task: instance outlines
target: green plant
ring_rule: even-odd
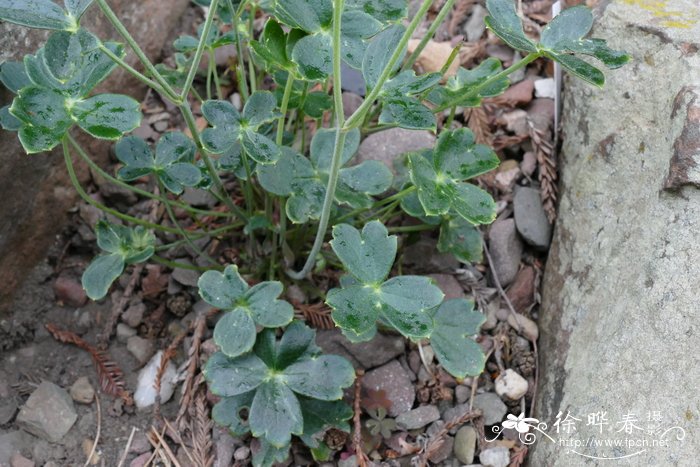
[[[54,30],[45,45],[22,61],[1,64],[0,80],[15,96],[11,104],[0,109],[0,125],[17,133],[26,153],[46,152],[60,145],[70,178],[81,197],[126,225],[100,221],[96,227],[97,243],[103,251],[84,272],[83,284],[90,298],[101,299],[127,265],[152,259],[172,267],[204,269],[198,284],[202,299],[226,312],[215,327],[214,338],[221,350],[210,358],[204,371],[211,390],[223,397],[214,409],[214,418],[239,436],[250,431],[262,443],[253,463],[264,466],[286,457],[292,434],[320,453],[328,452],[316,436],[331,425],[345,430],[352,411],[339,399],[354,377],[348,361],[324,354],[314,345],[314,332],[293,318],[293,306],[279,298],[285,285],[339,267],[347,271],[336,288],[316,291],[332,309],[332,318],[351,341],[369,340],[381,325],[419,343],[428,338],[442,366],[458,378],[481,373],[486,359],[473,339],[484,319],[468,300],[443,300],[443,294],[427,277],[397,274],[394,265],[400,244],[397,234],[439,229],[438,249],[466,262],[482,260],[480,225],[492,223],[497,207],[489,194],[468,181],[497,167],[499,160],[491,148],[476,143],[470,129],[451,127],[456,106],[479,107],[483,98],[499,95],[509,87],[509,75],[542,56],[559,62],[568,71],[594,85],[603,85],[603,73],[576,55],[591,55],[611,69],[623,65],[630,57],[608,48],[603,40],[583,38],[592,26],[592,15],[585,6],[566,9],[544,29],[538,44],[526,36],[512,0],[487,0],[489,28],[510,46],[527,54],[506,69],[493,57],[470,70],[461,67],[454,76],[446,77],[458,46],[440,72],[417,75],[410,69],[456,0],[448,0],[416,50],[406,58],[406,46],[433,2],[424,0],[409,22],[404,0],[195,0],[210,9],[196,36],[179,36],[174,68],[151,62],[108,5],[107,0],[66,0],[63,7],[50,0],[0,0],[0,19],[30,27]],[[125,95],[90,93],[118,66],[179,108],[191,137],[180,132],[164,133],[153,150],[145,141],[127,134],[141,124],[140,103]],[[451,110],[434,149],[409,154],[396,164],[397,175],[379,161],[351,164],[363,134],[393,127],[438,131],[436,113]],[[90,197],[80,185],[74,169],[74,155],[106,180],[164,205],[171,225],[162,225],[115,210]],[[75,125],[96,138],[116,141],[116,155],[122,165],[114,176],[97,166],[70,133]],[[125,62],[125,45],[101,41],[81,24],[83,14],[94,2],[141,63],[143,73]],[[361,71],[368,91],[362,104],[346,119],[341,92],[342,63]],[[241,113],[225,97],[222,86],[233,84],[231,77],[215,68],[214,51],[227,43],[236,45],[235,84],[244,103]],[[197,239],[214,238],[243,245],[236,265],[223,268],[197,247]],[[195,208],[177,198],[186,188],[208,190],[226,207],[225,211]],[[211,267],[186,265],[161,256],[184,243]],[[270,17],[256,39],[252,21],[260,10]],[[192,104],[198,103],[208,127],[199,131]],[[177,215],[190,215],[196,230],[183,228]],[[128,183],[148,177],[155,192]],[[419,223],[396,225],[403,215],[415,218]],[[329,225],[333,225],[331,249],[324,248]],[[224,180],[237,182],[233,193],[225,189]],[[204,53],[210,57],[205,71],[199,67]],[[287,326],[279,341],[274,330]],[[218,228],[201,221],[216,218]]]

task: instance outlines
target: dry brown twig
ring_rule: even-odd
[[[482,413],[479,409],[468,411],[461,415],[454,418],[443,425],[442,428],[428,439],[425,444],[425,448],[422,453],[418,456],[417,463],[418,467],[427,467],[429,458],[431,456],[437,451],[444,442],[445,436],[453,429],[462,425],[471,420],[481,417]]]
[[[301,319],[310,323],[314,328],[327,330],[336,327],[331,317],[331,309],[322,302],[311,304],[306,304],[296,303],[294,307],[301,312],[297,314],[297,318]]]
[[[134,436],[137,429],[136,427],[132,427],[132,429],[121,457],[120,456],[119,464],[118,462],[117,467],[121,467],[123,466],[125,462],[133,441]]]
[[[101,390],[110,395],[121,398],[128,405],[133,405],[133,399],[130,394],[125,388],[124,376],[122,371],[115,362],[111,360],[107,354],[93,346],[72,332],[63,330],[52,324],[46,324],[45,327],[50,334],[57,340],[64,343],[72,344],[88,352],[91,356],[95,364]]]
[[[550,224],[556,219],[556,205],[558,192],[557,181],[557,164],[551,139],[549,130],[537,128],[533,122],[528,119],[528,125],[529,133],[538,163],[539,167],[539,178],[542,202]]]
[[[354,397],[353,406],[354,410],[353,419],[353,430],[352,445],[355,452],[357,464],[361,467],[367,467],[369,460],[365,453],[363,452],[362,447],[361,420],[361,383],[364,372],[361,368],[356,371],[356,378],[354,392]]]
[[[195,416],[191,423],[192,452],[193,459],[197,467],[211,467],[215,461],[212,452],[213,443],[211,435],[213,426],[213,422],[209,416],[209,409],[206,397],[206,392],[203,388],[196,392],[194,408]]]
[[[477,143],[491,146],[493,142],[493,135],[490,128],[489,118],[484,107],[476,107],[465,110],[465,121],[474,134]]]

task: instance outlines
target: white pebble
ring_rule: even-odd
[[[553,78],[547,78],[535,80],[534,84],[535,88],[535,97],[540,98],[546,98],[555,99],[555,84]]]
[[[497,394],[502,397],[504,396],[512,400],[518,400],[526,394],[528,390],[528,381],[512,369],[506,369],[495,381],[495,389]]]
[[[142,409],[149,407],[155,403],[156,393],[154,386],[158,370],[160,366],[163,352],[159,350],[151,359],[147,365],[139,372],[137,388],[134,397],[137,408]],[[161,380],[160,397],[162,403],[166,402],[173,396],[177,374],[175,366],[172,362],[168,362]]]

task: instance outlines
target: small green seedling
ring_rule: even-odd
[[[538,43],[525,34],[513,0],[487,0],[487,26],[497,37],[526,56],[504,69],[500,61],[490,57],[472,69],[460,67],[453,76],[445,76],[458,52],[456,48],[441,71],[417,75],[411,68],[440,23],[436,21],[413,53],[407,54],[408,43],[434,2],[423,0],[409,19],[406,0],[194,0],[209,12],[195,35],[176,38],[174,67],[151,63],[105,0],[0,0],[0,19],[27,27],[52,30],[45,45],[20,61],[0,64],[0,82],[15,95],[10,105],[0,108],[0,126],[15,132],[28,155],[60,147],[72,182],[83,199],[112,217],[95,225],[97,244],[102,251],[85,270],[82,283],[90,299],[101,300],[127,266],[151,259],[167,266],[201,270],[198,292],[208,304],[223,311],[213,333],[219,351],[210,357],[204,371],[210,390],[221,397],[213,410],[214,419],[237,436],[251,435],[259,440],[252,464],[265,467],[287,458],[292,436],[299,436],[318,459],[328,459],[332,450],[322,442],[324,431],[331,427],[348,431],[352,410],[341,398],[354,379],[353,367],[343,358],[325,354],[314,344],[315,332],[294,318],[293,306],[281,298],[285,287],[297,281],[331,306],[333,321],[351,342],[369,341],[381,328],[390,329],[419,344],[429,341],[441,366],[455,377],[477,376],[483,371],[486,357],[474,338],[485,318],[468,299],[444,300],[442,291],[427,277],[402,274],[396,259],[402,244],[399,234],[434,230],[439,237],[436,248],[465,262],[482,261],[482,238],[478,227],[494,221],[497,207],[491,195],[471,182],[500,163],[493,149],[477,143],[471,131],[453,122],[456,107],[479,107],[485,98],[501,95],[510,85],[509,75],[541,57],[553,60],[575,76],[601,87],[604,73],[581,57],[592,57],[612,69],[627,63],[629,55],[608,48],[604,40],[586,38],[594,18],[583,5],[565,10],[544,28]],[[187,129],[163,134],[154,146],[129,133],[142,123],[140,103],[125,95],[93,93],[117,66],[178,108]],[[74,166],[74,156],[103,179],[163,205],[172,224],[152,222],[101,204],[81,187]],[[402,155],[390,167],[382,162],[355,160],[363,136],[395,127],[438,133],[434,148]],[[76,126],[93,137],[115,141],[115,153],[121,165],[114,176],[98,166],[72,136]],[[125,63],[126,46],[97,38],[83,23],[84,12],[94,4],[139,60],[142,72]],[[357,109],[346,115],[343,100],[342,66],[354,68],[363,79],[367,94]],[[221,266],[199,247],[207,238],[234,245],[238,253],[235,265]],[[215,50],[226,45],[236,46],[235,82],[216,68]],[[207,190],[224,208],[210,209],[190,205],[181,196],[187,190]],[[172,260],[168,255],[184,244],[197,256],[196,266]],[[390,436],[390,425],[379,414],[369,424],[371,430]],[[235,87],[243,104],[240,112],[223,90]],[[330,290],[316,286],[327,282],[308,280],[312,274],[323,274],[332,281]],[[254,31],[255,19],[261,11],[267,18],[262,32]],[[444,19],[456,0],[447,0],[437,18]],[[191,230],[179,224],[184,213],[193,219]],[[345,271],[338,284],[326,269]],[[401,217],[413,217],[413,223],[398,226]],[[203,129],[192,109],[201,109]],[[442,125],[442,113],[449,110],[451,117]],[[199,68],[206,53],[209,66]],[[331,225],[332,241],[324,249]]]

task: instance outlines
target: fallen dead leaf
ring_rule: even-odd
[[[416,63],[427,73],[432,72],[439,72],[448,60],[453,49],[453,47],[450,42],[437,42],[430,40],[425,47],[417,59]],[[455,59],[446,73],[446,77],[453,76],[457,71],[460,65],[460,59]],[[408,43],[408,54],[412,53],[420,45],[420,40],[412,39]]]

